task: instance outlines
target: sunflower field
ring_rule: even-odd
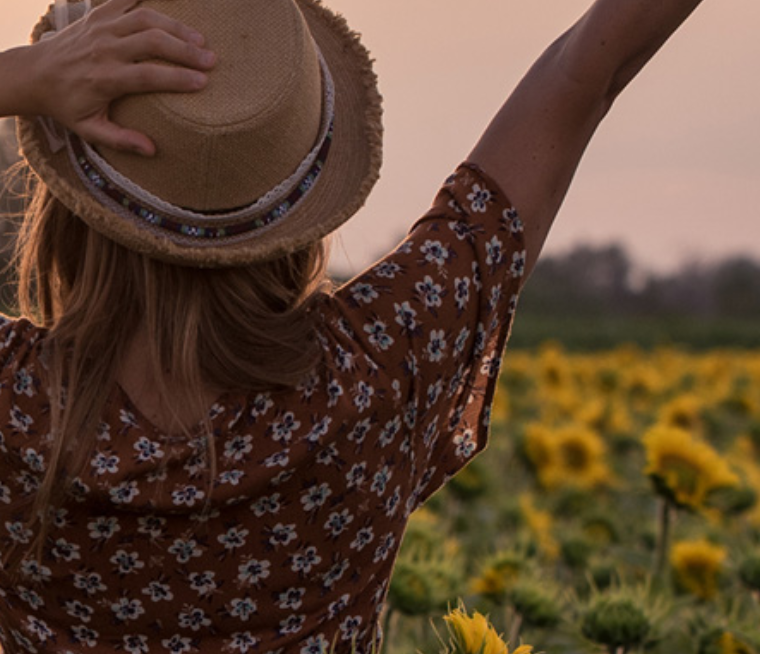
[[[760,654],[760,351],[717,351],[695,354],[676,348],[645,350],[630,346],[593,354],[570,354],[557,345],[546,345],[534,351],[508,351],[500,380],[489,447],[412,517],[392,581],[384,624],[386,654],[436,654],[442,651],[499,654],[530,651],[562,654],[652,652],[656,654]],[[470,626],[483,635],[475,646],[466,647]]]

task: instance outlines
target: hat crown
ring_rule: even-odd
[[[103,149],[100,154],[119,172],[144,189],[170,203],[197,211],[223,211],[251,204],[292,175],[316,143],[322,122],[323,98],[321,70],[317,50],[302,13],[292,0],[146,0],[143,4],[170,15],[204,33],[208,47],[216,53],[218,62],[204,91],[194,94],[156,94],[128,97],[115,104],[111,113],[117,122],[145,133],[156,142],[157,154],[152,159]]]

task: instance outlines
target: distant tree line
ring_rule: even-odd
[[[669,274],[645,273],[635,267],[624,248],[618,245],[600,247],[578,247],[564,254],[542,257],[527,285],[521,303],[521,310],[544,316],[592,316],[613,313],[619,316],[672,317],[760,319],[760,262],[746,257],[733,257],[710,263],[690,263]]]

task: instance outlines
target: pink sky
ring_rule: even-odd
[[[669,270],[684,261],[744,252],[760,259],[760,126],[760,85],[755,74],[760,61],[760,3],[756,0],[706,0],[698,12],[618,102],[593,142],[546,247],[548,251],[560,251],[579,243],[624,242],[636,261],[652,269]],[[495,111],[542,49],[590,5],[590,0],[475,0],[467,3],[449,0],[328,0],[328,5],[342,12],[363,36],[376,59],[386,106],[386,153],[383,177],[364,210],[341,231],[334,258],[335,269],[355,273],[395,244],[427,206],[444,177],[463,159]],[[47,4],[47,0],[4,0],[6,13],[0,27],[0,49],[23,43],[34,19]]]

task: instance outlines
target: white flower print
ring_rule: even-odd
[[[395,320],[402,328],[403,332],[409,334],[413,333],[416,329],[418,325],[416,318],[418,313],[413,309],[408,301],[401,303],[394,303],[394,307],[396,315]]]
[[[10,535],[11,539],[15,542],[21,544],[27,544],[30,542],[33,532],[29,529],[25,527],[24,523],[17,521],[13,522],[5,521],[5,526]]]
[[[377,277],[389,279],[395,279],[396,275],[403,271],[400,265],[394,262],[386,262],[382,262],[372,270]]]
[[[67,614],[84,623],[89,623],[94,612],[94,609],[90,606],[83,603],[77,600],[71,600],[64,603]]]
[[[462,433],[455,436],[453,441],[456,446],[455,454],[462,459],[469,459],[475,452],[477,445],[475,440],[473,430],[467,429]]]
[[[260,641],[248,631],[244,632],[237,632],[232,634],[229,643],[229,648],[234,651],[238,651],[242,654],[245,654],[256,647],[259,642]]]
[[[258,585],[260,581],[270,576],[270,569],[271,565],[269,561],[263,560],[264,561],[248,557],[238,568],[238,573],[237,578],[243,585]]]
[[[358,635],[359,629],[363,621],[362,616],[357,615],[355,616],[351,616],[344,619],[339,626],[342,633],[341,640],[344,641],[350,641],[355,639]]]
[[[44,459],[42,455],[37,452],[32,448],[27,448],[24,453],[24,461],[33,472],[42,472],[45,470]]]
[[[120,460],[118,456],[114,454],[109,454],[102,452],[97,452],[91,461],[91,467],[93,467],[96,475],[113,474],[118,473],[119,469],[118,467]]]
[[[345,476],[348,488],[351,489],[360,488],[364,483],[366,476],[367,465],[366,462],[354,464]]]
[[[21,409],[15,405],[12,407],[11,414],[10,425],[14,428],[24,433],[28,433],[29,430],[34,422],[32,417],[24,413]]]
[[[260,417],[265,415],[274,405],[271,395],[267,393],[262,393],[257,395],[252,404],[251,409],[251,417],[255,420]]]
[[[332,493],[328,483],[324,482],[318,486],[314,485],[302,493],[301,498],[301,502],[305,511],[310,512],[322,507],[328,498]]]
[[[354,391],[354,404],[360,413],[364,411],[370,407],[372,403],[371,399],[375,392],[374,387],[362,380],[358,382]]]
[[[509,226],[511,233],[515,235],[522,233],[524,230],[524,225],[515,208],[504,209],[502,216],[504,220]]]
[[[139,554],[132,552],[128,552],[124,550],[120,549],[108,560],[116,567],[118,574],[123,575],[134,573],[145,567],[145,563],[139,559]]]
[[[370,304],[379,297],[379,295],[372,285],[364,282],[359,282],[350,288],[350,291],[354,300],[358,304]]]
[[[296,525],[294,524],[283,525],[281,522],[271,529],[271,534],[269,541],[273,546],[283,545],[287,546],[293,541],[297,539]]]
[[[361,552],[366,546],[374,540],[374,531],[371,525],[360,529],[351,543],[350,548]]]
[[[513,258],[510,270],[511,273],[514,278],[521,278],[525,275],[526,257],[526,251],[522,250],[521,252],[517,252],[513,253]]]
[[[278,443],[288,443],[292,438],[293,432],[299,428],[301,424],[295,417],[295,414],[291,412],[286,412],[280,419],[270,423],[268,432],[272,439]]]
[[[50,580],[52,572],[49,568],[33,560],[25,559],[21,564],[21,571],[24,576],[25,577],[36,583],[46,583]]]
[[[466,196],[471,203],[470,209],[474,213],[484,213],[487,211],[488,205],[493,199],[493,195],[487,188],[476,183],[472,187],[472,192]]]
[[[432,363],[439,363],[443,360],[447,346],[445,331],[441,329],[442,330],[431,330],[429,337],[429,341],[426,350],[428,358]]]
[[[197,592],[202,598],[212,594],[218,586],[217,582],[215,581],[216,573],[213,571],[205,571],[198,573],[190,573],[188,576],[188,580],[191,588]]]
[[[22,368],[14,374],[14,381],[13,390],[16,395],[24,394],[31,398],[34,394],[34,379],[26,368]]]
[[[75,543],[71,543],[62,538],[55,540],[55,544],[51,552],[57,560],[63,560],[68,562],[81,559],[80,550],[80,546]]]
[[[89,535],[91,539],[104,541],[109,539],[116,533],[121,530],[119,523],[118,518],[114,517],[108,517],[100,516],[86,525],[89,530]]]
[[[370,431],[372,424],[371,418],[365,418],[354,425],[354,426],[347,436],[348,440],[357,444],[358,445],[362,444]]]
[[[197,631],[201,629],[201,627],[207,627],[211,625],[211,621],[202,609],[195,607],[186,607],[178,614],[179,622],[179,626],[184,629],[189,629],[193,631]]]
[[[138,519],[138,533],[149,534],[152,540],[160,538],[163,534],[163,530],[166,524],[166,520],[165,518],[153,515],[146,516],[140,516]]]
[[[332,417],[328,416],[324,416],[315,423],[310,432],[306,435],[306,440],[311,443],[318,443],[325,436],[329,433],[329,429],[332,422]]]
[[[193,558],[197,558],[202,555],[202,551],[198,546],[197,540],[192,539],[175,539],[172,545],[168,548],[168,552],[175,555],[178,563],[187,563]]]
[[[477,261],[472,261],[472,282],[473,286],[478,293],[482,290],[482,277],[479,265]]]
[[[156,580],[149,582],[148,586],[142,589],[142,594],[149,596],[152,602],[171,601],[174,597],[171,587],[167,584]]]
[[[322,583],[325,588],[332,588],[335,584],[343,575],[350,566],[349,559],[344,559],[336,562],[331,567],[322,577]]]
[[[382,496],[385,492],[388,482],[392,476],[392,469],[387,465],[386,465],[374,475],[373,482],[371,486],[371,491],[375,492],[378,496]]]
[[[384,448],[392,444],[396,436],[401,429],[401,419],[398,414],[386,423],[381,432],[378,439],[378,444]]]
[[[329,643],[325,637],[321,632],[320,634],[308,638],[305,642],[299,653],[300,654],[328,654],[329,650]]]
[[[443,392],[443,382],[440,378],[436,382],[432,383],[428,386],[426,398],[426,409],[430,409],[437,403],[441,396]]]
[[[285,449],[280,451],[276,452],[265,459],[263,463],[267,468],[278,467],[286,467],[289,463],[289,449]]]
[[[420,252],[424,255],[427,262],[441,266],[445,265],[450,256],[449,250],[439,241],[428,240],[420,247]]]
[[[499,373],[502,361],[500,356],[496,352],[492,352],[490,356],[484,358],[482,361],[480,370],[481,374],[488,376],[490,378],[496,378]]]
[[[336,538],[345,531],[350,523],[353,522],[354,518],[349,509],[346,508],[341,511],[336,511],[331,513],[324,525],[324,529],[327,530],[332,538]]]
[[[22,586],[18,586],[16,591],[20,599],[28,604],[32,610],[36,610],[42,607],[45,603],[42,597],[35,591]]]
[[[395,342],[393,338],[387,333],[387,327],[386,323],[378,319],[370,323],[365,324],[363,330],[369,335],[368,340],[372,346],[381,351],[387,351]]]
[[[238,548],[243,547],[246,543],[246,537],[249,533],[249,530],[241,527],[231,527],[225,533],[218,536],[217,540],[223,545],[226,550],[233,551]]]
[[[279,594],[277,604],[279,608],[284,609],[297,610],[303,603],[303,599],[306,593],[306,588],[289,588],[289,589]]]
[[[494,266],[498,265],[502,262],[504,253],[503,248],[504,247],[502,242],[496,235],[489,241],[485,243],[486,252],[486,263],[490,266]]]
[[[270,496],[264,496],[251,505],[251,509],[257,517],[261,517],[268,513],[274,515],[275,515],[281,510],[280,493],[276,493]]]
[[[138,427],[137,422],[135,414],[131,411],[120,409],[120,421],[127,427]]]
[[[392,532],[384,536],[381,541],[375,552],[373,560],[376,563],[387,560],[388,557],[393,549],[396,541],[395,535]]]
[[[44,643],[49,639],[53,637],[54,633],[47,624],[42,620],[33,616],[28,616],[26,624],[26,628],[27,632],[36,637],[40,643]]]
[[[129,654],[146,654],[150,651],[147,642],[147,637],[143,635],[125,635],[123,638],[123,649]]]
[[[516,312],[519,298],[517,294],[513,294],[510,299],[508,310],[509,315],[514,315]]]
[[[121,597],[119,600],[111,604],[110,608],[117,620],[124,622],[124,621],[135,620],[139,618],[139,616],[145,613],[142,603],[139,599],[131,599],[127,597]]]
[[[102,578],[100,574],[93,572],[87,573],[74,573],[74,587],[85,592],[88,596],[92,596],[99,592],[103,592],[107,590],[107,586],[102,583]],[[110,562],[114,563],[113,558]]]
[[[230,608],[229,610],[231,616],[238,617],[241,621],[246,621],[257,612],[257,603],[248,597],[244,598],[236,598],[230,601]]]
[[[316,566],[323,560],[318,554],[317,548],[313,546],[309,546],[304,551],[294,555],[291,560],[291,569],[295,572],[305,575],[310,573],[315,565]]]
[[[327,404],[328,408],[334,408],[337,404],[340,397],[344,395],[344,390],[339,381],[333,379],[329,382],[327,390],[329,399]]]
[[[140,492],[136,481],[125,481],[118,485],[109,489],[109,493],[111,497],[111,501],[115,504],[130,504],[134,498],[140,494]]]
[[[338,344],[336,347],[335,364],[339,371],[347,372],[353,369],[354,365],[354,354],[346,350]]]
[[[454,282],[455,294],[455,303],[457,308],[460,312],[464,311],[470,298],[470,288],[471,282],[469,277],[465,277],[461,278],[456,278]]]
[[[189,638],[180,636],[179,634],[176,634],[169,639],[165,639],[161,641],[163,647],[168,650],[172,654],[182,654],[191,651],[192,647],[192,640]]]
[[[241,480],[245,477],[245,473],[241,470],[234,469],[236,470],[227,470],[220,473],[219,478],[219,484],[229,484],[235,486],[237,486]]]
[[[418,282],[415,286],[417,293],[421,296],[425,306],[428,310],[438,308],[442,306],[443,288],[440,284],[435,283],[431,276],[426,276],[422,282]]]
[[[77,643],[91,648],[97,646],[97,640],[99,637],[99,633],[85,625],[77,625],[72,627],[71,628],[71,632],[74,639]]]
[[[160,459],[164,457],[164,452],[161,448],[159,443],[142,436],[133,446],[137,453],[136,458],[138,462],[154,462],[155,459]]]
[[[231,460],[240,461],[244,459],[246,455],[250,453],[253,448],[252,444],[253,436],[249,435],[237,435],[232,438],[227,440],[224,447],[224,457]]]
[[[185,485],[179,487],[172,492],[172,496],[173,504],[179,506],[185,505],[189,507],[193,507],[199,501],[205,498],[205,492],[192,485]]]
[[[286,634],[291,634],[299,632],[302,628],[305,621],[305,615],[296,615],[294,614],[279,622],[279,633],[283,635]]]

